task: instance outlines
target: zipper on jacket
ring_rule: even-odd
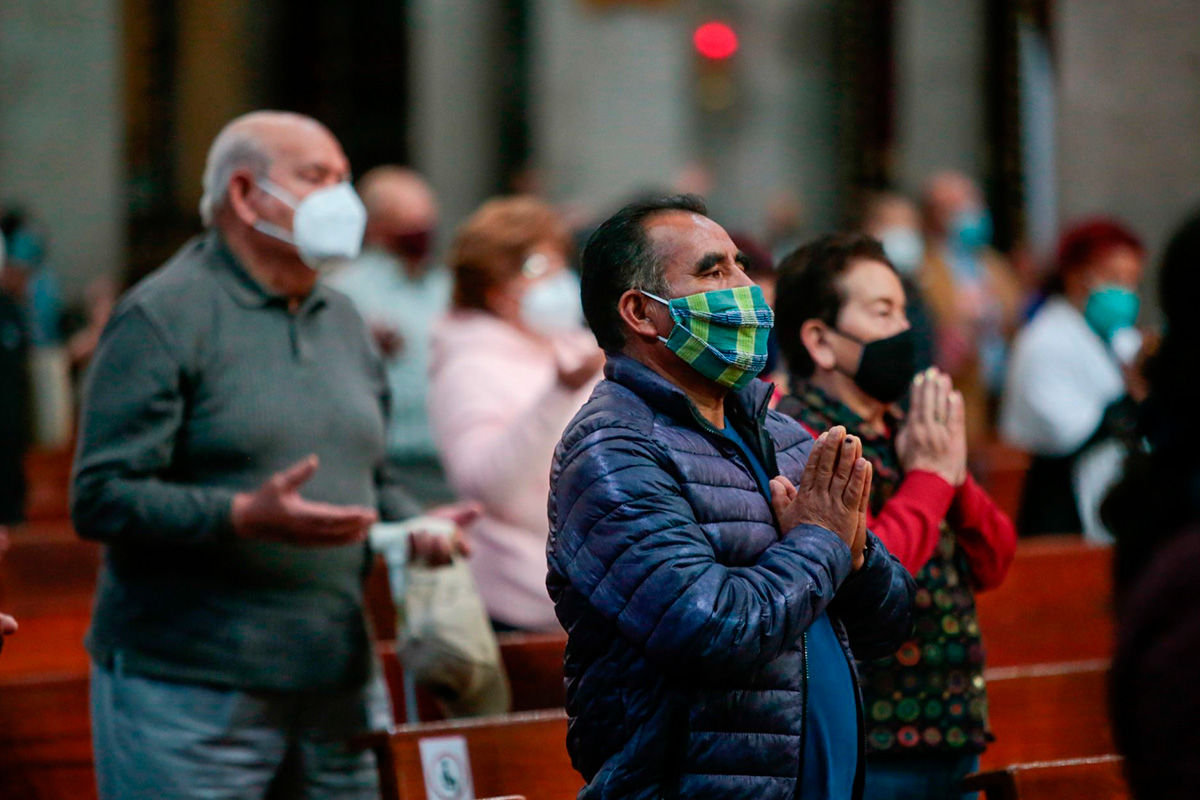
[[[806,745],[808,722],[808,704],[809,668],[807,646],[807,629],[802,635],[802,643],[801,652],[804,664],[803,677],[801,690],[802,704],[802,713],[800,729],[800,740],[797,781],[797,790],[795,796],[798,798],[802,796],[803,788],[804,771],[806,755]]]

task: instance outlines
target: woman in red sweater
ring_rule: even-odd
[[[914,375],[914,350],[901,281],[876,239],[857,234],[827,236],[799,249],[781,263],[776,308],[779,340],[793,377],[792,392],[778,407],[815,433],[840,424],[862,439],[863,455],[874,464],[870,528],[917,579],[916,620],[912,637],[894,656],[858,665],[866,719],[868,768],[864,800],[892,800],[906,797],[959,798],[961,778],[975,769],[989,739],[983,646],[975,614],[975,593],[1002,583],[1017,546],[1014,525],[968,473],[964,405],[947,376],[933,369]],[[904,418],[894,405],[909,393],[912,405]]]

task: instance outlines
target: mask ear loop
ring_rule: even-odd
[[[638,289],[639,293],[666,306],[671,313],[673,323],[678,327],[678,323],[675,319],[674,313],[672,309],[669,301],[652,293],[648,292],[644,290]],[[664,337],[660,335],[656,337],[664,345],[668,343],[668,337]]]
[[[298,204],[296,200],[288,197],[289,193],[277,185],[268,178],[264,177],[257,180],[257,186],[265,193],[288,206],[294,212]],[[274,223],[263,220],[257,220],[253,227],[261,233],[294,246],[295,242],[292,232]]]
[[[857,344],[864,350],[860,353],[858,366],[857,364],[854,372],[849,372],[835,363],[834,370],[852,380],[854,380],[858,369],[860,367],[867,343],[850,334],[844,332],[833,326],[825,325],[827,330],[841,337]]]

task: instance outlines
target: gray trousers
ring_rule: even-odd
[[[346,738],[372,729],[386,728],[392,721],[386,687],[378,677],[361,689],[335,692],[249,692],[192,684],[168,682],[122,671],[119,660],[112,670],[92,664],[90,701],[96,775],[100,800],[136,800],[158,798],[232,799],[289,798],[378,800],[379,790],[375,759],[369,751],[356,752],[343,745]]]

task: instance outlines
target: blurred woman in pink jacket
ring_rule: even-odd
[[[549,470],[554,449],[568,422],[585,402],[599,378],[604,356],[583,324],[578,279],[568,266],[571,242],[567,228],[551,208],[535,198],[518,196],[494,199],[482,205],[458,232],[448,261],[455,278],[451,312],[434,331],[429,411],[434,437],[451,486],[462,499],[479,501],[485,510],[471,532],[475,551],[470,563],[480,592],[497,630],[555,630],[558,626],[545,586]]]

